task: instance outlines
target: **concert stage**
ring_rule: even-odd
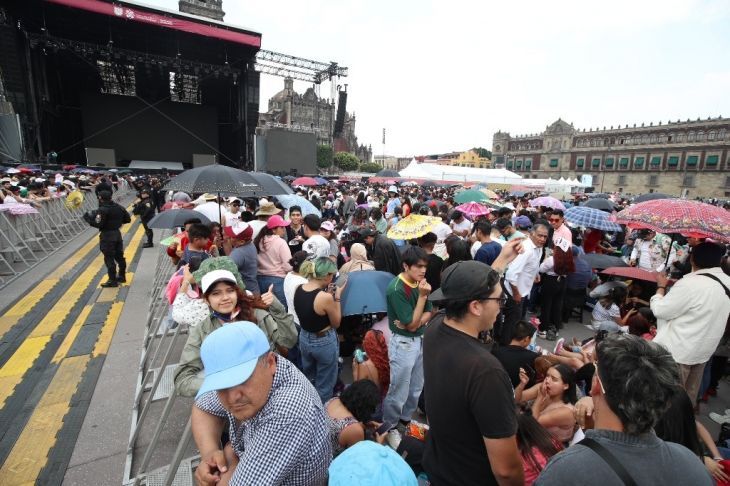
[[[259,105],[259,73],[254,70],[255,56],[261,45],[261,34],[212,20],[178,12],[157,9],[130,1],[82,0],[5,0],[0,8],[0,72],[7,97],[20,117],[26,161],[39,161],[50,151],[57,151],[59,164],[86,163],[88,149],[90,164],[125,165],[131,160],[177,161],[192,167],[194,159],[211,161],[213,154],[220,163],[253,169],[255,132]]]

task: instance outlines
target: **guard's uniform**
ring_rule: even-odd
[[[153,231],[148,226],[149,221],[155,216],[156,210],[154,202],[151,197],[146,197],[148,198],[142,199],[137,203],[136,203],[133,209],[133,214],[140,216],[140,219],[144,228],[147,239],[146,247],[153,247]],[[147,192],[148,196],[149,192]]]
[[[119,230],[123,224],[128,224],[131,220],[129,213],[121,206],[114,202],[100,202],[99,208],[95,216],[95,222],[100,231],[100,249],[104,257],[104,261],[107,268],[109,282],[116,282],[119,280],[125,280],[126,265],[126,261],[124,257],[123,241],[121,233]],[[117,272],[117,264],[119,268]]]

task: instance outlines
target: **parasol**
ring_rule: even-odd
[[[326,185],[330,182],[326,179],[321,177],[315,177],[314,179],[318,184],[319,185]]]
[[[470,202],[459,205],[455,209],[460,211],[466,216],[470,219],[474,219],[480,216],[483,216],[491,213],[492,209],[488,208],[483,205],[479,203],[473,202]]]
[[[529,205],[532,207],[547,207],[553,209],[562,210],[566,209],[563,203],[559,200],[553,197],[549,196],[542,196],[529,201]]]
[[[483,193],[490,199],[499,199],[499,195],[497,194],[493,191],[489,189],[485,188],[480,188],[479,191]]]
[[[640,195],[634,198],[632,202],[635,204],[652,200],[667,199],[671,199],[674,197],[669,195],[661,193],[648,193],[646,194]]]
[[[309,214],[314,214],[321,218],[321,212],[308,200],[301,196],[292,194],[285,195],[275,195],[276,199],[280,202],[282,206],[288,210],[291,206],[299,206],[302,211],[302,216],[305,216]]]
[[[614,267],[627,267],[626,263],[619,257],[614,256],[595,253],[588,253],[583,256],[586,262],[590,265],[592,269],[602,269]]]
[[[346,275],[347,279],[347,283],[341,295],[341,311],[343,316],[368,314],[380,312],[387,312],[386,290],[388,286],[393,280],[395,276],[388,272],[367,270],[369,271],[361,271],[351,272]]]
[[[204,213],[190,209],[169,209],[159,213],[152,218],[147,225],[151,228],[171,229],[184,226],[186,221],[195,218],[199,218],[202,224],[209,224],[211,221]]]
[[[582,204],[582,206],[609,212],[613,212],[615,208],[615,204],[608,199],[598,198],[593,198]]]
[[[399,173],[397,171],[390,169],[385,169],[381,170],[374,175],[377,177],[400,177]]]
[[[454,197],[454,201],[461,204],[471,202],[480,202],[485,201],[489,199],[486,194],[478,190],[471,189],[458,192]]]
[[[12,215],[38,214],[39,212],[36,208],[28,204],[20,203],[7,203],[3,204],[0,204],[0,211],[7,212]]]
[[[565,219],[572,224],[578,226],[612,232],[616,232],[623,231],[620,225],[609,220],[609,216],[606,212],[583,206],[569,207],[565,212]]]
[[[647,228],[662,233],[678,233],[684,235],[702,236],[720,240],[730,241],[730,212],[720,207],[696,201],[680,199],[657,199],[636,204],[616,214],[616,221],[632,228]]]
[[[388,230],[387,237],[394,240],[408,240],[422,236],[431,231],[440,223],[442,222],[441,218],[422,215],[412,214],[402,219]]]
[[[317,181],[313,178],[304,176],[306,177],[300,177],[291,182],[293,186],[315,186],[319,185]]]
[[[640,280],[652,282],[656,282],[657,272],[651,272],[635,267],[613,267],[602,270],[600,273],[628,278],[636,280]]]

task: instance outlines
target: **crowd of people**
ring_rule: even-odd
[[[189,207],[206,217],[188,219],[165,251],[177,268],[166,289],[172,320],[190,330],[175,377],[176,393],[196,398],[192,414],[193,435],[202,457],[195,476],[201,484],[375,484],[583,484],[597,476],[607,484],[708,484],[729,478],[721,463],[730,451],[717,446],[695,417],[698,403],[714,395],[728,359],[723,355],[730,304],[730,280],[725,242],[696,237],[684,238],[628,229],[612,233],[569,225],[562,210],[530,206],[531,197],[502,194],[498,206],[475,218],[455,208],[456,187],[431,188],[355,183],[295,189],[307,204],[285,204],[274,196],[259,199],[160,191],[160,181],[135,180],[140,197],[135,210],[145,224],[156,211]],[[392,274],[384,291],[388,311],[366,316],[343,316],[343,297],[352,273],[374,271]],[[609,255],[652,273],[655,281],[612,279],[589,262],[591,254]],[[439,218],[424,234],[404,241],[388,238],[389,230],[411,214]],[[580,320],[586,305],[590,312],[589,339],[565,337],[565,324],[577,310]],[[549,350],[538,346],[537,337],[556,342]]]

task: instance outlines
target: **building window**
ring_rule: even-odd
[[[677,142],[684,142],[685,140],[685,134],[683,133],[679,133],[676,137]]]
[[[709,166],[714,166],[718,165],[718,161],[719,157],[718,155],[710,155],[706,157],[706,165]]]
[[[629,162],[629,158],[627,157],[623,157],[622,159],[621,157],[619,163],[620,167],[628,167]]]
[[[698,162],[698,156],[694,155],[690,156],[687,156],[686,163],[687,166],[696,166]]]
[[[693,132],[689,132],[688,137],[688,142],[695,142],[696,138],[696,134]]]
[[[658,166],[660,166],[662,161],[662,157],[660,156],[653,156],[651,159],[651,165],[655,167]]]
[[[577,159],[577,167],[582,168],[584,167],[584,162],[586,161],[582,158],[578,158],[580,159]]]
[[[618,177],[618,185],[622,185],[622,186],[626,184],[626,175],[621,175],[619,176]]]
[[[592,166],[595,167],[599,167],[601,162],[600,158],[595,158],[593,159],[592,160]]]
[[[650,175],[648,185],[651,186],[658,186],[658,175]]]
[[[521,169],[522,165],[522,160],[517,160],[515,166],[516,169]]]
[[[608,168],[612,168],[614,164],[614,159],[612,158],[607,158],[605,162],[605,166]]]
[[[549,166],[552,167],[558,167],[558,159],[550,159]]]
[[[512,169],[513,167],[513,162],[512,160],[508,160],[506,164],[507,169]]]
[[[635,159],[634,164],[636,168],[642,168],[644,164],[645,161],[645,157],[635,157]]]
[[[726,176],[725,183],[724,187],[730,187],[730,176]]]
[[[708,140],[713,141],[711,140],[715,140],[716,136],[716,132],[714,131],[710,131],[708,134]]]
[[[688,175],[684,175],[682,185],[685,187],[694,187],[694,174],[686,174]]]
[[[531,170],[532,160],[528,160],[530,159],[526,160],[525,161],[525,168],[527,171]]]
[[[679,157],[677,156],[670,156],[668,159],[668,165],[671,166],[677,166],[679,161]]]

